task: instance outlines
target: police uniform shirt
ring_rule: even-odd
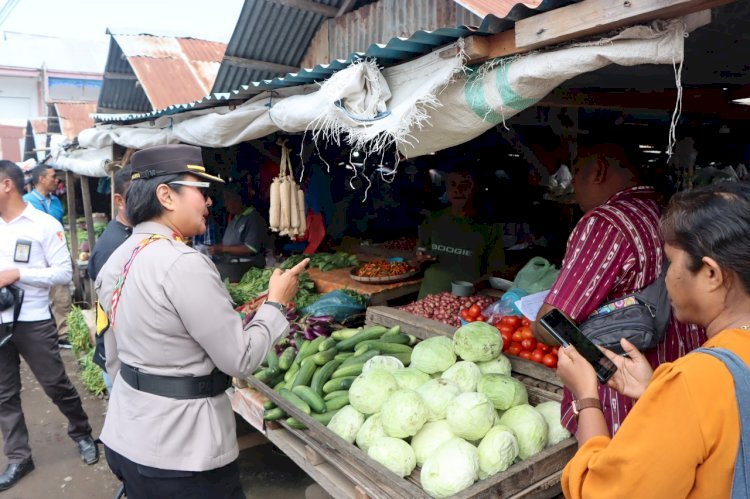
[[[51,193],[48,197],[43,196],[40,192],[34,189],[32,191],[24,195],[23,198],[27,203],[31,204],[37,209],[54,217],[58,222],[62,223],[64,214],[64,210],[60,199]]]
[[[238,455],[234,415],[228,397],[224,394],[210,398],[179,400],[155,395],[134,389],[118,375],[121,362],[151,374],[180,377],[208,376],[216,366],[225,373],[240,378],[247,377],[259,366],[269,348],[288,331],[288,322],[278,310],[269,305],[262,306],[245,330],[214,265],[208,257],[174,239],[170,228],[154,222],[145,222],[134,227],[132,236],[113,252],[99,273],[96,289],[103,308],[109,311],[115,285],[125,265],[140,242],[156,233],[168,238],[150,243],[134,258],[122,289],[113,325],[105,334],[108,373],[114,382],[101,439],[107,446],[136,463],[161,469],[199,471],[211,470],[231,463]]]
[[[253,207],[249,207],[244,212],[239,215],[234,217],[227,227],[222,240],[222,244],[227,246],[240,245],[244,245],[250,249],[254,254],[246,256],[238,257],[241,261],[250,261],[256,267],[265,267],[265,256],[263,251],[267,245],[267,238],[268,226],[264,219]]]
[[[18,321],[27,322],[51,319],[49,304],[49,291],[52,286],[68,284],[72,277],[71,259],[62,225],[51,216],[40,211],[27,202],[25,210],[14,220],[6,222],[0,217],[0,271],[18,267],[20,274],[20,280],[14,284],[23,289],[25,294],[23,303]],[[2,323],[12,322],[13,309],[2,312]]]

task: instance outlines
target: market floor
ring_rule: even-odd
[[[103,457],[96,465],[88,466],[81,461],[75,445],[66,434],[67,420],[46,396],[26,365],[22,363],[21,373],[23,386],[22,399],[36,469],[11,489],[0,493],[0,499],[36,499],[48,497],[62,497],[94,499],[111,499],[119,486],[119,482],[111,473]],[[249,449],[241,453],[239,462],[243,487],[249,499],[261,498],[288,499],[296,498],[321,499],[328,497],[307,475],[284,455],[274,449],[270,443]],[[63,357],[68,373],[83,399],[84,408],[89,416],[95,435],[101,430],[106,409],[106,400],[91,395],[83,389],[71,351],[63,351]],[[6,464],[5,458],[0,458],[3,471]]]

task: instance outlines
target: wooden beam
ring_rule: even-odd
[[[339,17],[349,12],[354,5],[355,1],[356,0],[345,0],[339,9],[335,17]]]
[[[271,62],[232,56],[224,56],[223,61],[237,67],[252,69],[284,74],[298,72],[300,68]]]
[[[89,181],[89,177],[81,175],[80,177],[82,194],[82,202],[84,209],[87,231],[87,236],[89,247],[89,253],[93,252],[95,244],[95,232],[93,219]],[[90,286],[89,303],[92,307],[96,302],[96,298],[93,286]],[[76,254],[74,258],[79,257]]]
[[[685,16],[692,13],[730,3],[735,0],[586,0],[516,22],[515,27],[516,42],[517,47],[528,50],[587,36],[604,33],[615,29],[659,19],[667,19]]]
[[[76,292],[84,293],[81,284],[78,262],[79,247],[77,235],[77,224],[75,180],[75,175],[69,171],[66,171],[66,192],[68,212],[68,217],[70,236],[70,247],[73,272],[73,280]]]
[[[339,8],[315,2],[311,0],[273,0],[273,3],[279,4],[302,10],[308,11],[320,14],[326,17],[336,17],[339,11]]]
[[[108,72],[104,72],[104,79],[123,80],[137,80],[137,75],[130,73],[122,73]]]

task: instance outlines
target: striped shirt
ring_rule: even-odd
[[[660,208],[657,195],[652,187],[633,187],[617,193],[602,205],[586,213],[573,230],[569,240],[561,271],[546,300],[548,304],[562,311],[577,323],[584,321],[602,304],[635,292],[652,283],[660,274],[664,260],[663,240],[659,231]],[[706,340],[705,331],[697,326],[679,323],[672,317],[662,342],[653,349],[644,352],[654,368],[663,363],[675,360],[701,345]],[[610,434],[615,433],[635,402],[604,385],[599,385],[599,394]],[[565,389],[561,418],[563,426],[575,434],[577,427],[571,404],[573,396]]]

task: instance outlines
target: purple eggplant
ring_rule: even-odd
[[[333,322],[335,318],[331,315],[327,315],[325,316],[320,316],[314,317],[312,316],[307,319],[308,323],[324,323],[329,324]]]
[[[330,328],[322,324],[312,324],[307,328],[310,329],[314,332],[316,336],[329,336],[330,334]]]

